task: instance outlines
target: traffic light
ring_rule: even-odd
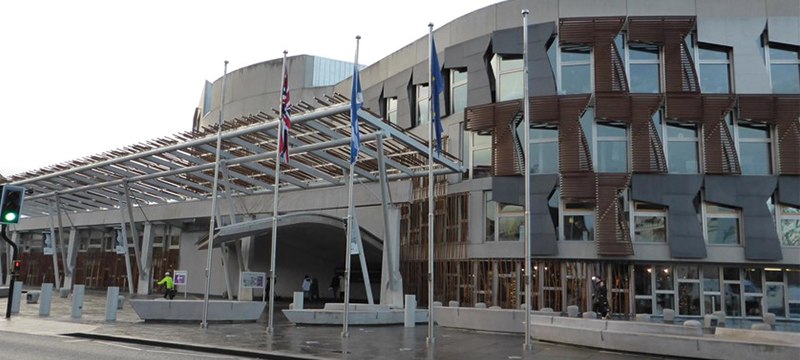
[[[20,218],[23,200],[25,193],[25,187],[6,185],[2,187],[2,192],[0,196],[0,223],[10,224],[14,224],[18,223]]]
[[[13,271],[13,275],[15,278],[19,278],[21,270],[21,260],[15,260],[14,263]]]

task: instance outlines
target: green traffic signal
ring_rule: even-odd
[[[25,190],[25,188],[17,186],[5,185],[0,193],[0,223],[15,224],[19,222]]]

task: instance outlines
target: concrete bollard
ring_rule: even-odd
[[[449,307],[459,307],[459,305],[460,305],[458,301],[449,301],[448,306]]]
[[[585,319],[596,319],[597,317],[597,316],[596,312],[590,311],[589,312],[585,312],[581,315]]]
[[[404,320],[404,327],[414,327],[416,324],[416,314],[417,304],[415,295],[405,295]]]
[[[751,325],[751,330],[770,331],[772,330],[772,327],[770,325],[763,323],[756,323]]]
[[[543,308],[541,308],[540,311],[543,312],[553,313],[555,311],[551,308],[547,307]]]
[[[713,315],[717,317],[718,321],[717,319],[718,326],[724,326],[726,323],[726,316],[724,312],[720,311],[717,311],[713,312]]]
[[[442,302],[438,301],[434,301],[433,304],[434,307],[439,307],[443,306]]]
[[[674,322],[675,316],[675,311],[672,309],[663,309],[663,316],[664,322]]]
[[[704,315],[703,320],[703,324],[704,328],[711,328],[716,327],[718,323],[718,319],[716,316],[707,314],[708,315]]]
[[[294,308],[294,303],[290,303],[289,306],[289,310],[293,310]]]
[[[118,304],[119,291],[119,287],[108,287],[107,292],[107,297],[105,313],[105,321],[116,321]]]
[[[571,305],[567,307],[567,311],[568,317],[575,318],[577,318],[579,314],[579,307],[574,305]]]
[[[50,314],[52,298],[53,284],[51,283],[42,284],[40,296],[39,311],[39,316],[49,316]]]
[[[520,304],[519,308],[520,310],[524,310],[526,309],[526,305],[527,304],[524,303]]]
[[[82,318],[85,285],[74,285],[73,289],[71,317],[74,318]]]
[[[499,306],[495,306],[497,305],[489,307],[490,310],[498,310],[503,309]]]
[[[684,322],[684,326],[686,327],[697,328],[702,328],[702,324],[699,321],[695,320],[688,320]]]
[[[763,322],[768,325],[773,326],[776,324],[776,315],[772,313],[765,313],[763,316]]]
[[[294,306],[293,309],[296,310],[302,310],[304,306],[304,292],[300,291],[301,292],[294,292],[293,295],[293,302]]]
[[[13,299],[11,309],[11,314],[15,314],[19,313],[20,309],[20,305],[22,296],[22,291],[23,283],[20,281],[14,283],[14,288],[10,290],[13,291]]]
[[[121,295],[119,295],[117,299],[117,308],[118,310],[122,310],[124,306],[125,297]]]
[[[40,291],[28,291],[26,295],[26,303],[29,304],[37,304],[39,300],[40,295]]]
[[[487,305],[483,302],[477,302],[474,307],[480,309],[486,309],[487,307]]]
[[[651,320],[651,315],[649,314],[636,314],[635,319],[636,322],[650,322]]]
[[[61,298],[66,298],[68,297],[70,293],[70,289],[68,288],[62,288],[60,289],[59,290],[59,294]]]

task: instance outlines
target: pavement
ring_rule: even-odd
[[[427,325],[421,325],[411,328],[396,326],[350,326],[350,337],[342,339],[340,326],[297,326],[287,321],[279,310],[288,307],[288,302],[276,302],[275,330],[271,336],[266,333],[266,314],[258,323],[222,324],[212,322],[206,330],[195,323],[146,323],[138,319],[128,303],[119,311],[117,322],[105,322],[105,292],[86,291],[84,313],[81,319],[70,319],[70,300],[54,296],[50,317],[38,317],[38,304],[26,304],[23,298],[19,315],[14,315],[10,321],[0,321],[0,331],[56,336],[68,336],[79,339],[159,347],[227,356],[286,359],[347,359],[356,360],[387,359],[561,359],[607,360],[624,359],[668,359],[637,354],[608,352],[588,348],[534,341],[532,350],[524,351],[522,346],[524,339],[523,335],[485,333],[436,327],[436,340],[433,345],[427,345]],[[322,307],[323,303],[312,303],[307,307]],[[5,309],[5,299],[0,299],[0,309]]]

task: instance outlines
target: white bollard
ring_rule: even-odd
[[[73,288],[72,299],[72,303],[71,318],[82,318],[85,285],[74,285]]]
[[[304,307],[304,292],[300,291],[301,292],[294,292],[293,294],[293,298],[294,310],[302,310]]]
[[[49,316],[50,314],[52,298],[53,287],[53,283],[46,283],[42,285],[41,290],[39,312],[39,316]]]
[[[20,309],[20,305],[22,296],[22,290],[23,284],[20,280],[14,283],[14,288],[10,290],[13,291],[13,300],[11,310],[11,314],[15,314],[19,313]]]
[[[68,288],[61,288],[59,291],[61,299],[62,298],[68,298],[68,297],[70,293],[70,289]]]
[[[105,321],[116,321],[118,304],[119,291],[119,287],[108,287],[107,292],[107,298],[105,314]]]
[[[417,304],[415,295],[405,295],[404,321],[404,327],[414,327],[416,324],[416,314]]]
[[[124,296],[120,295],[119,297],[118,295],[118,301],[117,308],[118,310],[122,310],[124,306],[124,302],[125,300]]]

